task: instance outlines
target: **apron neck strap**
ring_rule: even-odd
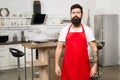
[[[81,23],[82,31],[83,32],[85,32],[83,25]],[[69,33],[71,26],[72,28],[72,24],[71,24],[68,30]]]
[[[83,25],[81,23],[82,31],[83,32],[85,32]]]

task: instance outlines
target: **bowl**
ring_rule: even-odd
[[[3,43],[8,41],[8,35],[0,35],[0,43]]]

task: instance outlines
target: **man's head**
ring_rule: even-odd
[[[79,5],[79,4],[75,4],[71,6],[70,12],[71,16],[71,20],[72,24],[76,27],[80,27],[79,26],[81,23],[82,16],[83,14],[83,10],[82,6]]]

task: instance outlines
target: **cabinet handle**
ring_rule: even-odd
[[[104,37],[104,35],[103,37],[104,33],[104,30],[101,30],[101,37],[100,37],[102,41]]]

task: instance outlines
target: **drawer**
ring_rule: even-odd
[[[9,66],[9,56],[1,56],[0,59],[0,67],[5,67]]]

